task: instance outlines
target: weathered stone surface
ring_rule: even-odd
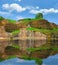
[[[19,39],[24,39],[22,40],[27,39],[36,39],[41,40],[39,39],[43,40],[46,40],[46,35],[42,33],[38,32],[30,31],[26,30],[26,28],[21,28],[20,31],[19,35]]]

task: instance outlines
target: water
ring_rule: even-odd
[[[30,55],[26,54],[26,52],[25,51],[22,51],[22,52],[13,48],[12,49],[9,49],[8,45],[9,46],[9,44],[11,43],[11,44],[17,44],[17,45],[20,45],[21,44],[21,47],[24,47],[22,49],[26,48],[25,49],[29,47],[28,45],[30,43],[29,40],[23,40],[23,41],[22,40],[18,40],[18,41],[12,41],[8,43],[8,41],[0,41],[0,57],[4,57],[5,58],[4,56],[4,53],[6,53],[5,57],[7,55],[10,55],[11,54],[11,55],[18,55],[19,54],[19,55],[24,55],[24,54],[30,57],[33,57],[38,59],[39,58],[43,59],[41,61],[39,60],[38,62],[36,59],[35,60],[32,60],[32,58],[31,58],[31,60],[28,60],[28,59],[27,60],[21,59],[20,58],[12,58],[13,59],[5,60],[6,61],[0,62],[0,65],[58,65],[58,50],[46,50],[46,51],[37,51],[30,54]],[[34,41],[34,40],[31,40],[31,44],[30,47],[32,46],[32,49],[33,47],[39,47],[44,44],[44,46],[53,47],[54,48],[54,47],[57,47],[58,48],[58,40],[56,41],[55,40],[49,41],[48,43],[47,41],[44,40],[36,40]],[[8,47],[8,49],[5,49],[6,47]],[[27,43],[29,43],[27,44]],[[10,53],[10,52],[12,52]],[[39,44],[40,44],[40,45]],[[37,62],[36,62],[37,61]]]
[[[43,64],[41,65],[58,65],[58,54],[56,54],[56,55],[48,57],[48,58],[43,60]]]
[[[36,64],[34,60],[28,61],[30,60],[26,60],[15,58],[13,59],[8,60],[1,62],[0,61],[0,65],[31,65],[29,64],[33,65],[37,65]]]
[[[35,61],[36,60],[25,60],[17,58],[13,58],[15,59],[4,60],[6,61],[0,62],[0,65],[37,65]],[[58,65],[58,54],[56,54],[56,55],[48,57],[49,58],[43,59],[43,61],[42,65]]]

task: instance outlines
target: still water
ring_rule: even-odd
[[[21,45],[21,49],[22,49],[26,48],[24,49],[32,47],[33,48],[34,47],[38,47],[36,46],[41,47],[43,45],[46,47],[50,47],[48,48],[52,47],[55,48],[53,47],[57,48],[56,47],[58,48],[58,40],[56,42],[55,40],[49,41],[50,42],[43,40],[45,41],[40,40],[39,42],[39,40],[35,41],[32,40],[30,43],[29,40],[25,41],[27,40],[21,41],[22,40],[18,41],[9,41],[11,42],[7,41],[0,41],[0,53],[2,57],[5,56],[1,54],[5,54],[8,55],[6,54],[10,55],[10,54],[14,55],[15,53],[16,55],[22,53],[21,54],[21,55],[26,54],[27,56],[37,58],[37,59],[40,58],[43,60],[41,62],[40,60],[36,62],[36,60],[31,60],[33,59],[29,60],[26,60],[18,58],[18,57],[7,60],[6,60],[2,62],[0,62],[0,65],[58,65],[58,49],[57,50],[53,50],[49,49],[50,50],[45,50],[33,52],[29,55],[25,53],[27,52],[22,52],[18,50],[18,51],[15,49],[9,49],[8,45],[9,46],[10,45],[11,46],[13,44]],[[27,44],[27,42],[32,44],[28,45],[30,44]],[[4,49],[7,47],[8,47],[8,49]],[[24,46],[25,46],[25,47],[24,48]],[[15,50],[16,50],[16,51],[15,52]],[[13,52],[14,53],[12,53],[12,52]],[[19,52],[20,53],[18,53],[18,52]],[[16,54],[16,53],[17,53],[17,54]]]
[[[0,62],[0,65],[37,65],[35,61],[36,60],[30,60],[32,61],[28,60],[25,60],[17,58],[13,58],[15,59],[4,60],[6,61]],[[42,65],[58,65],[58,54],[56,54],[56,55],[48,57],[49,58],[43,59],[43,61]],[[38,65],[40,65],[39,63]]]

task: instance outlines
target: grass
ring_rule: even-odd
[[[41,32],[42,33],[47,34],[54,33],[58,33],[58,29],[51,29],[53,30],[45,29],[41,29],[30,27],[31,28],[26,28],[26,30],[33,31]]]
[[[4,61],[6,59],[0,58],[0,62]]]
[[[21,47],[15,44],[14,44],[11,46],[17,49],[19,49]]]
[[[9,23],[16,23],[16,20],[7,19]]]
[[[15,35],[19,33],[20,31],[21,30],[16,30],[12,32],[12,35]]]
[[[58,50],[58,48],[54,47],[41,47],[37,48],[27,48],[26,50],[30,52],[38,51],[43,50],[51,50],[49,49],[54,50]]]
[[[16,57],[15,55],[11,55],[10,57],[9,55],[7,59],[17,58]]]
[[[42,63],[42,59],[41,58],[37,58],[26,56],[28,55],[24,55],[21,57],[25,60],[35,60],[36,62],[36,64],[41,65]]]

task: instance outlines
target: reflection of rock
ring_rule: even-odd
[[[1,41],[0,39],[0,53],[4,53],[4,51],[6,47],[7,45],[8,47],[8,42],[6,41],[1,40],[3,41]]]
[[[58,50],[54,50],[53,51],[50,47],[54,46],[52,47],[55,48],[53,47],[58,48],[58,44],[51,43],[51,44],[46,45],[48,44],[44,44],[43,48],[44,46],[46,49],[47,45],[49,49],[50,48],[51,49],[45,50],[40,50],[32,52],[31,51],[29,55],[28,52],[25,50],[21,50],[14,48],[10,46],[2,47],[5,49],[3,53],[0,52],[0,57],[5,58],[5,60],[8,56],[13,55],[15,55],[20,58],[22,58],[22,56],[25,56],[37,58],[46,58],[51,55],[54,55],[58,53]],[[1,52],[3,50],[2,48]],[[6,45],[6,42],[5,43]],[[27,43],[26,42],[26,44],[27,44]],[[23,46],[24,48],[24,45]],[[26,46],[26,45],[25,44],[25,46]]]
[[[17,49],[11,46],[7,46],[5,49],[5,53],[8,55],[15,55],[19,54],[19,49]]]
[[[37,48],[35,47],[40,47],[41,45],[46,44],[46,40],[31,40],[31,43],[29,39],[26,40],[19,40],[19,45],[21,49],[22,50],[26,50],[28,48],[35,48],[33,47]]]

